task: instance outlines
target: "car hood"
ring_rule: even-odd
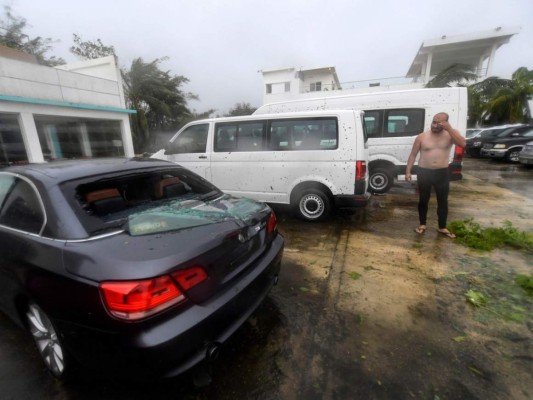
[[[490,143],[498,144],[502,143],[507,144],[518,144],[527,143],[527,142],[532,140],[532,138],[530,137],[513,137],[509,138],[504,138],[492,140],[491,139]]]

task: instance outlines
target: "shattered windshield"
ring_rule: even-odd
[[[249,224],[258,213],[264,210],[265,206],[250,199],[239,199],[231,198],[228,194],[214,200],[205,202],[201,200],[175,200],[158,207],[151,207],[150,209],[129,215],[126,228],[130,235],[135,236],[177,230],[216,223],[228,220],[235,220],[244,224]]]
[[[248,199],[237,199],[223,193],[208,181],[186,169],[178,166],[165,169],[118,172],[109,175],[92,177],[77,181],[63,183],[62,189],[66,196],[72,199],[75,211],[90,237],[126,229],[132,235],[140,235],[181,229],[221,222],[228,219],[232,219],[244,224],[265,209],[265,205]]]

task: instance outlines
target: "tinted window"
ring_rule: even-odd
[[[0,211],[0,224],[28,232],[35,233],[40,233],[44,223],[44,215],[38,195],[30,184],[24,180],[7,175],[0,175],[0,195],[3,199]]]
[[[274,150],[329,150],[338,148],[338,133],[337,120],[334,118],[313,118],[311,119],[303,119],[291,120],[293,119],[271,121],[269,137],[269,149]]]
[[[187,128],[166,147],[166,154],[195,153],[205,153],[206,151],[209,124],[200,124],[198,125],[193,125]]]
[[[369,138],[390,137],[396,137],[415,136],[424,131],[425,113],[425,109],[395,109],[393,110],[371,110],[365,111],[364,121],[367,132]]]
[[[216,152],[241,151],[259,151],[264,150],[265,134],[265,123],[261,121],[221,123],[215,124],[215,136],[214,147]]]
[[[17,115],[0,113],[0,164],[21,163],[27,162],[27,155],[18,122]]]

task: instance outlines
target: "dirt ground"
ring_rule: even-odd
[[[0,354],[12,354],[11,361],[0,370],[0,386],[5,398],[82,399],[291,399],[451,399],[533,399],[533,298],[514,283],[515,274],[533,274],[533,255],[507,248],[486,252],[472,250],[436,232],[435,202],[430,204],[427,232],[422,236],[414,232],[417,222],[415,187],[402,183],[384,196],[374,196],[366,210],[338,213],[329,221],[317,224],[306,223],[293,218],[282,209],[278,210],[279,228],[287,239],[280,281],[267,300],[247,323],[223,346],[220,357],[209,367],[213,382],[204,388],[191,388],[189,376],[153,385],[109,382],[64,385],[51,381],[40,367],[30,339],[26,340],[7,320],[0,319],[6,350],[0,349]],[[505,219],[521,230],[533,231],[533,170],[515,169],[481,160],[465,162],[465,180],[452,183],[449,221],[472,217],[483,226],[500,226]],[[465,300],[469,289],[483,293],[488,300],[485,306],[475,307]]]
[[[301,335],[290,335],[292,356],[283,363],[284,379],[281,398],[368,399],[533,399],[533,301],[513,281],[515,274],[532,274],[533,255],[509,249],[485,252],[471,250],[436,232],[435,203],[430,206],[429,230],[422,236],[412,231],[417,224],[415,188],[405,185],[384,196],[374,197],[367,212],[353,215],[346,222],[346,216],[341,216],[330,232],[323,232],[313,242],[298,234],[300,230],[311,233],[309,227],[296,224],[284,231],[288,239],[284,271],[300,267],[308,272],[307,280],[290,287],[297,298],[319,296],[314,323],[308,324]],[[533,203],[530,199],[467,175],[465,180],[453,183],[450,198],[450,220],[472,217],[483,226],[499,226],[507,218],[519,229],[533,231]],[[470,289],[484,293],[489,299],[486,307],[477,308],[466,302],[465,293]],[[316,348],[309,354],[309,338]]]

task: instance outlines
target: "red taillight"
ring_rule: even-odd
[[[277,219],[275,214],[274,211],[271,211],[267,226],[267,233],[269,234],[273,232],[277,229]]]
[[[464,152],[464,148],[459,146],[455,146],[455,149],[453,162],[459,162],[459,163],[463,161]]]
[[[196,266],[188,269],[180,270],[172,274],[173,278],[178,282],[182,289],[186,291],[204,281],[208,278],[207,274],[202,267]]]
[[[356,161],[356,181],[361,181],[365,179],[366,177],[366,161],[363,161],[360,160]]]
[[[192,287],[207,279],[207,275],[204,269],[200,267],[193,267],[173,273],[172,276],[179,284],[183,290],[181,290],[170,276],[163,276],[151,279],[135,281],[126,281],[106,282],[100,283],[100,289],[106,306],[109,312],[115,317],[126,320],[138,320],[150,316],[186,299],[183,292],[186,291]]]

